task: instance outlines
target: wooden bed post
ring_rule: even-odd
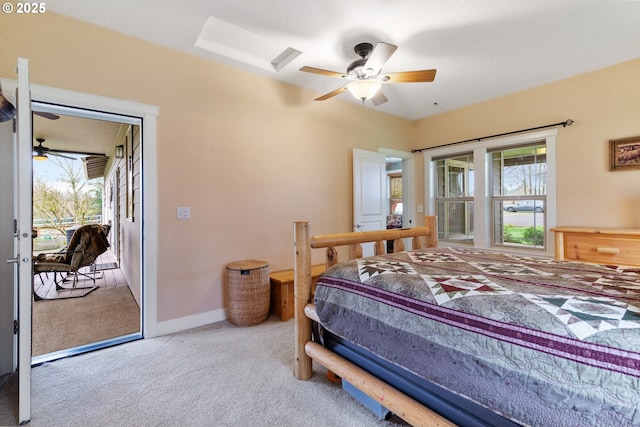
[[[312,374],[312,359],[305,353],[305,344],[310,341],[312,337],[311,330],[311,320],[305,316],[304,310],[306,306],[310,301],[312,279],[311,274],[311,252],[309,232],[309,222],[298,221],[294,223],[294,248],[295,254],[294,277],[294,305],[295,327],[295,348],[294,375],[301,380],[307,380],[311,378]]]
[[[425,216],[425,226],[428,226],[431,230],[427,238],[426,247],[437,247],[438,241],[437,222],[437,218],[434,214],[434,216]]]

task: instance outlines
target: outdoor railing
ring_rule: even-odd
[[[71,226],[83,224],[88,224],[101,223],[102,217],[101,215],[89,215],[84,217],[83,221],[74,217],[68,217],[60,219],[33,219],[33,227],[44,227],[67,226]]]

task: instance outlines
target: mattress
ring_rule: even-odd
[[[318,281],[315,293],[316,312],[324,329],[385,361],[459,397],[519,424],[535,426],[617,426],[640,425],[640,307],[640,269],[559,261],[463,248],[442,247],[353,260],[330,267]]]

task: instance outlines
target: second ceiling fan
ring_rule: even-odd
[[[42,137],[38,137],[34,139],[39,143],[33,146],[33,158],[36,160],[46,160],[49,155],[65,158],[71,160],[77,160],[77,157],[72,157],[67,154],[83,157],[108,157],[103,153],[71,150],[69,149],[54,149],[44,146],[43,144],[46,140]]]
[[[323,101],[349,90],[355,97],[363,102],[370,100],[376,106],[388,101],[381,89],[382,84],[393,83],[433,82],[437,70],[433,69],[400,72],[382,73],[382,68],[396,50],[398,46],[380,42],[375,47],[370,43],[360,43],[355,46],[354,50],[361,58],[354,61],[348,66],[345,73],[338,72],[306,66],[302,67],[300,71],[348,80],[351,82],[314,100]]]
[[[45,139],[43,138],[36,138],[38,145],[33,147],[33,159],[38,160],[47,160],[49,155],[60,157],[72,160],[76,160],[75,158],[62,154],[57,150],[53,150],[47,147],[43,146]]]

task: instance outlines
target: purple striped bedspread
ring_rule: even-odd
[[[640,425],[640,269],[568,262],[460,248],[432,248],[424,250],[353,260],[332,267],[318,280],[315,296],[316,311],[324,328],[378,355],[384,359],[524,425],[601,426]]]

